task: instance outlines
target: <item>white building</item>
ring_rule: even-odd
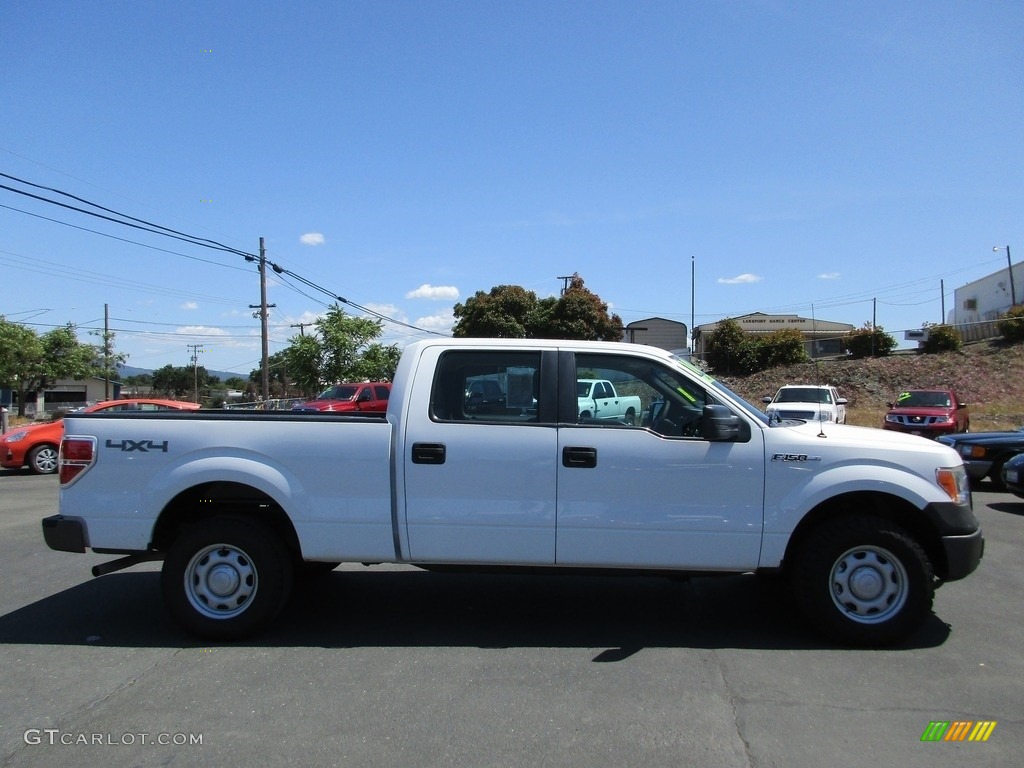
[[[1024,261],[1009,268],[1004,268],[954,290],[953,306],[946,314],[946,322],[959,330],[964,341],[973,341],[998,335],[995,322],[1015,304],[1024,303]]]
[[[686,324],[657,317],[653,317],[632,322],[625,326],[624,341],[632,343],[645,344],[678,353],[689,352],[688,330]]]
[[[842,354],[842,340],[844,335],[856,329],[852,324],[803,317],[796,315],[772,315],[757,312],[733,318],[744,332],[753,336],[762,335],[785,329],[794,329],[799,331],[803,339],[805,349],[809,357],[833,356]],[[696,326],[695,353],[702,358],[706,352],[707,340],[717,327],[719,322]]]

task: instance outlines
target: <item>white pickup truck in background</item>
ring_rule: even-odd
[[[774,397],[764,397],[762,401],[766,406],[765,410],[768,416],[777,420],[799,419],[809,421],[832,421],[839,424],[845,424],[847,399],[840,396],[836,388],[830,385],[786,385],[778,389]]]
[[[578,416],[582,420],[615,421],[630,425],[635,424],[642,409],[641,398],[637,396],[620,396],[611,381],[600,379],[577,379]]]
[[[931,613],[935,585],[970,575],[982,558],[983,543],[961,458],[947,447],[898,433],[826,423],[774,422],[712,378],[668,353],[645,345],[531,340],[437,339],[413,343],[401,355],[386,415],[229,411],[129,415],[68,414],[60,456],[60,514],[42,520],[45,540],[56,551],[120,554],[121,558],[92,569],[97,576],[148,560],[162,560],[162,593],[169,612],[187,630],[204,638],[237,639],[266,627],[284,606],[297,579],[340,563],[407,563],[419,566],[631,573],[680,576],[754,572],[785,575],[795,601],[816,629],[844,643],[876,646],[898,642],[917,630]],[[578,381],[590,378],[614,381],[644,417],[633,424],[581,418]]]

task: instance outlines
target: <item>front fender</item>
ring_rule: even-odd
[[[815,508],[831,499],[848,494],[868,492],[897,498],[922,511],[930,504],[950,501],[937,485],[900,466],[882,464],[868,467],[861,462],[829,467],[818,472],[806,467],[769,468],[766,479],[765,527],[761,561],[761,567],[774,567],[780,564],[793,532],[804,518]],[[779,499],[774,504],[766,500]]]

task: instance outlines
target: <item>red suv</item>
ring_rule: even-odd
[[[933,438],[943,435],[969,431],[969,411],[966,403],[961,402],[953,390],[945,389],[916,389],[901,391],[896,400],[887,404],[890,410],[886,413],[882,428]]]
[[[347,383],[334,385],[321,393],[314,399],[294,405],[291,410],[327,412],[358,412],[381,413],[386,412],[392,384],[388,382],[366,382],[364,383]]]

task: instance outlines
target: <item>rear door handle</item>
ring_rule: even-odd
[[[563,448],[562,457],[562,463],[564,467],[571,468],[595,468],[597,464],[597,452],[596,448],[590,447],[576,447],[568,446]]]
[[[427,464],[440,465],[445,463],[446,455],[446,447],[444,443],[413,443],[412,448],[411,459],[413,464]]]

